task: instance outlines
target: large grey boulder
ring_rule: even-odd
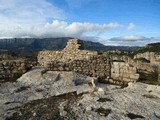
[[[46,71],[42,68],[35,68],[25,74],[16,81],[18,82],[11,83],[7,82],[0,85],[0,118],[6,119],[4,118],[9,115],[6,111],[9,109],[13,108],[16,106],[20,106],[20,105],[28,102],[31,101],[39,99],[46,98],[53,96],[57,96],[69,93],[75,92],[78,94],[89,93],[94,91],[95,87],[95,78],[87,77],[88,76],[83,76],[74,72],[69,72],[71,71],[66,72],[60,71]]]

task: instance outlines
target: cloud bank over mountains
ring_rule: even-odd
[[[74,37],[82,39],[92,40],[96,40],[101,42],[105,44],[120,45],[118,44],[127,45],[135,45],[140,42],[144,43],[142,44],[143,46],[146,41],[151,41],[151,38],[147,38],[142,36],[133,36],[133,35],[111,38],[107,38],[103,36],[105,32],[106,33],[110,31],[121,29],[125,29],[129,30],[129,31],[137,28],[137,27],[134,23],[130,23],[126,26],[117,22],[103,23],[78,22],[67,22],[67,21],[70,17],[63,9],[56,6],[55,4],[48,2],[48,0],[0,0],[0,38],[14,38],[35,37],[42,37],[46,38],[55,37]],[[69,6],[73,6],[72,0],[65,0],[67,1]],[[158,40],[160,39],[152,38],[153,42]],[[84,0],[82,0],[81,4],[87,2]],[[135,44],[132,44],[134,40]],[[74,3],[79,5],[79,3]],[[89,2],[92,0],[88,0]]]
[[[6,28],[6,26],[1,27],[0,30],[1,31],[0,34],[1,37],[8,37],[6,36],[13,37],[46,37],[44,38],[51,37],[75,37],[82,38],[86,36],[90,33],[96,34],[105,32],[112,29],[115,29],[121,26],[117,23],[100,24],[86,23],[75,22],[71,23],[70,24],[64,21],[55,20],[51,23],[49,23],[38,25],[30,25],[20,24],[22,25],[14,24],[10,25],[10,27]]]
[[[80,22],[74,22],[70,23],[63,21],[68,17],[67,14],[62,10],[64,9],[59,8],[45,0],[35,0],[37,1],[31,0],[26,0],[28,1],[20,0],[0,0],[0,20],[1,18],[0,25],[0,36],[1,38],[14,37],[78,37],[80,38],[87,37],[87,34],[99,34],[107,31],[113,29],[119,28],[121,25],[117,23],[100,24],[96,23]]]
[[[160,37],[147,37],[135,35],[128,35],[130,36],[126,36],[114,37],[113,38],[106,40],[108,41],[102,41],[103,44],[108,45],[125,46],[142,46],[146,45],[146,42],[151,43],[156,42],[160,42]]]

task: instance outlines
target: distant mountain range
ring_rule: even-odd
[[[63,49],[66,45],[67,41],[71,38],[65,37],[61,38],[20,38],[4,39],[0,39],[0,49],[2,50],[6,50],[18,53],[30,53],[43,50],[59,50]],[[125,50],[134,51],[141,47],[136,47],[118,46],[106,46],[98,42],[86,41],[83,40],[84,45],[84,49],[91,50],[101,51],[118,50]]]

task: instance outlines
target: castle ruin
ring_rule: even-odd
[[[118,63],[118,64],[111,61],[109,55],[98,54],[98,52],[97,51],[83,50],[83,42],[79,40],[75,39],[70,39],[64,49],[60,51],[50,51],[48,50],[39,52],[38,57],[38,61],[46,70],[57,71],[74,71],[79,73],[82,74],[93,77],[97,77],[104,81],[105,82],[110,82],[114,83],[118,81],[118,83],[127,83],[131,81],[135,81],[138,80],[139,76],[140,75],[136,73],[136,68],[132,66],[130,66],[126,63]],[[111,80],[111,78],[113,78],[116,80]]]

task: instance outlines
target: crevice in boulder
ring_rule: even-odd
[[[96,101],[101,102],[107,102],[108,101],[109,102],[114,101],[109,98],[100,98]]]
[[[151,98],[157,99],[159,98],[155,95],[149,94],[145,94],[141,96],[148,98],[149,98],[153,99]]]
[[[19,88],[14,92],[18,93],[26,90],[31,87],[28,86],[23,86]]]
[[[99,115],[107,117],[111,112],[113,110],[109,109],[106,109],[101,107],[97,109],[95,109],[95,113],[96,111]]]
[[[144,116],[131,113],[128,113],[127,116],[131,119],[144,118],[146,118]]]

